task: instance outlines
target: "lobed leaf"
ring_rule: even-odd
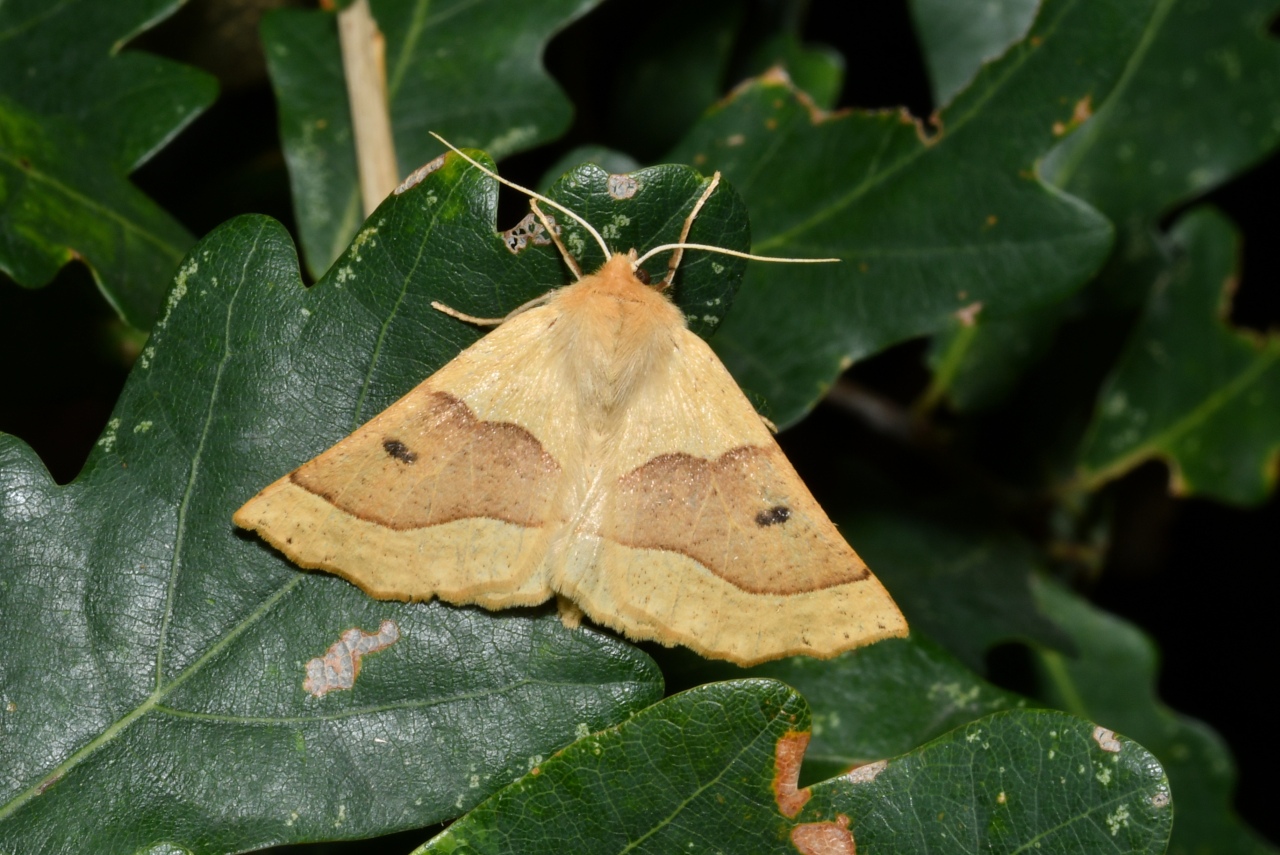
[[[1220,215],[1203,207],[1186,215],[1175,225],[1170,238],[1180,248],[1167,277],[1157,283],[1143,316],[1134,329],[1125,350],[1100,393],[1094,419],[1079,451],[1080,485],[1090,490],[1155,456],[1167,461],[1172,471],[1171,486],[1177,494],[1198,493],[1241,504],[1262,502],[1275,484],[1280,446],[1280,338],[1232,329],[1226,321],[1227,303],[1237,280],[1237,235],[1232,225]]]
[[[986,67],[960,96],[941,111],[932,134],[899,113],[823,113],[775,73],[743,86],[702,120],[669,157],[725,172],[754,211],[754,251],[796,257],[840,257],[843,265],[752,266],[736,309],[716,338],[715,346],[743,386],[767,397],[781,424],[795,421],[850,363],[902,340],[943,330],[958,311],[1008,314],[1063,298],[1084,283],[1104,260],[1111,241],[1111,227],[1096,211],[1036,179],[1035,166],[1081,103],[1099,102],[1116,82],[1145,22],[1148,3],[1045,1],[1029,38]]]
[[[909,6],[928,74],[935,104],[945,105],[968,85],[983,65],[998,58],[1011,46],[1026,37],[1038,10],[1039,0],[911,0]]]
[[[1056,651],[1036,650],[1037,663],[1046,699],[1075,714],[1089,717],[1143,742],[1162,763],[1177,803],[1177,818],[1169,846],[1169,855],[1217,852],[1265,854],[1277,852],[1240,821],[1230,804],[1236,776],[1229,750],[1214,731],[1201,722],[1171,711],[1157,699],[1155,686],[1158,652],[1150,639],[1131,624],[1101,610],[1057,584],[1038,580],[1036,594],[1044,610],[1073,638],[1079,655],[1067,657]]]
[[[80,849],[130,853],[153,846],[228,853],[279,842],[366,837],[454,817],[580,734],[604,727],[662,695],[662,676],[643,653],[599,631],[569,631],[547,609],[489,613],[476,609],[374,601],[336,577],[302,572],[231,522],[231,513],[259,488],[322,450],[407,391],[480,333],[430,307],[432,299],[489,316],[520,305],[568,276],[552,246],[531,245],[514,254],[494,230],[497,184],[452,154],[418,184],[384,203],[325,280],[303,289],[293,246],[280,225],[261,217],[241,217],[216,230],[188,255],[105,432],[79,479],[64,488],[53,484],[31,451],[12,437],[0,440],[0,606],[11,645],[0,666],[0,850],[26,854]],[[641,171],[631,198],[613,198],[603,170],[578,169],[551,191],[614,224],[626,213],[618,238],[644,246],[670,240],[707,181],[685,166]],[[683,268],[676,292],[697,301],[715,289],[728,304],[740,266],[715,271],[702,262]],[[718,214],[701,232],[731,246],[748,242],[741,204],[726,187],[712,198]],[[364,651],[360,670],[339,681],[340,639]]]
[[[661,852],[845,853],[1008,852],[1163,852],[1173,820],[1168,788],[1159,764],[1141,746],[1060,712],[1002,712],[958,729],[913,752],[807,788],[795,786],[811,723],[807,704],[793,689],[772,680],[744,680],[705,685],[665,700],[611,729],[580,739],[483,804],[420,849],[418,853]]]
[[[42,287],[71,259],[87,264],[105,297],[127,322],[145,329],[155,317],[164,290],[192,238],[182,226],[129,183],[127,176],[211,103],[217,90],[213,79],[201,71],[141,52],[121,50],[126,41],[174,12],[181,0],[122,0],[118,2],[21,0],[0,4],[0,269],[26,288]]]
[[[1094,206],[1113,221],[1118,229],[1117,248],[1086,308],[1106,312],[1141,304],[1168,261],[1157,232],[1159,221],[1170,209],[1215,187],[1263,158],[1280,143],[1280,48],[1266,29],[1278,6],[1273,0],[1239,0],[1211,5],[1190,0],[1165,0],[1150,7],[1140,40],[1131,51],[1123,77],[1106,99],[1092,98],[1092,117],[1051,151],[1039,168],[1044,179]],[[936,371],[955,363],[963,367],[935,380],[935,397],[944,394],[961,410],[982,408],[1002,399],[1053,342],[1055,329],[1082,307],[1059,301],[1014,317],[979,315],[975,331],[954,327],[936,341],[930,361]]]

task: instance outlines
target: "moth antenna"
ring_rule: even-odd
[[[583,218],[564,206],[534,191],[500,176],[457,148],[435,132],[429,132],[433,137],[485,174],[501,183],[527,195],[531,198],[542,202],[562,212],[584,227],[598,243],[606,259],[612,256],[612,252],[600,234]]]
[[[544,303],[551,297],[555,289],[552,290],[522,304],[503,317],[499,318],[483,318],[462,312],[438,301],[432,301],[430,305],[436,310],[465,322],[480,326],[496,326],[501,324],[521,313]]]
[[[431,301],[432,308],[456,319],[479,326],[496,326],[501,324],[506,319],[502,318],[483,318],[464,313],[438,301]]]
[[[536,199],[530,199],[530,207],[541,222],[577,280],[582,279],[582,271],[576,260],[567,250],[560,239],[556,229],[539,207]]]
[[[722,174],[716,170],[711,181],[699,198],[684,223],[677,244],[685,243],[694,221],[705,203],[718,186]],[[671,286],[677,269],[682,260],[684,247],[680,247],[673,255],[669,262],[667,274],[659,285],[657,290],[661,291]],[[639,260],[633,266],[633,270],[638,268]]]
[[[700,243],[673,243],[657,246],[647,251],[632,263],[633,270],[645,261],[657,253],[673,249],[695,249],[713,252],[757,261],[787,263],[825,263],[838,262],[842,260],[838,258],[798,258],[763,256]]]

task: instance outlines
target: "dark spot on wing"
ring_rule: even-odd
[[[385,439],[383,443],[383,448],[389,456],[406,464],[413,464],[417,459],[417,454],[409,450],[407,446],[401,441],[393,439]]]
[[[791,516],[791,509],[785,506],[780,505],[761,512],[756,515],[755,520],[756,524],[763,527],[785,523]]]

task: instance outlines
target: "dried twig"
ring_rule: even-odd
[[[359,176],[364,213],[367,217],[391,192],[399,181],[389,114],[385,69],[385,41],[370,12],[367,0],[356,0],[348,8],[339,13],[338,20],[341,50],[352,118]]]

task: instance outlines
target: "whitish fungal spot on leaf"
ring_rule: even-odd
[[[873,781],[888,765],[888,760],[878,760],[855,768],[841,776],[841,780],[850,783],[865,783]]]
[[[791,833],[792,843],[802,855],[856,855],[856,845],[852,834],[849,830],[849,817],[840,813],[835,822],[804,823],[794,827]]]
[[[621,229],[629,225],[631,221],[630,218],[622,214],[617,214],[612,217],[612,221],[604,226],[601,230],[601,235],[607,239],[616,239],[621,237]]]
[[[120,418],[112,418],[108,423],[105,431],[97,443],[105,451],[110,453],[113,449],[117,439],[117,432],[122,424]]]
[[[1151,802],[1154,807],[1161,808],[1168,806],[1170,802],[1170,797],[1168,791],[1161,791],[1152,796]]]
[[[324,656],[312,659],[306,665],[307,676],[303,684],[303,689],[318,698],[333,690],[352,688],[360,670],[362,657],[366,654],[382,650],[399,640],[398,624],[391,620],[383,620],[377,633],[364,633],[357,627],[346,630],[328,650]]]
[[[172,312],[185,295],[187,291],[189,278],[197,273],[199,268],[198,262],[193,259],[189,259],[179,270],[175,278],[174,284],[168,295],[164,312],[160,320],[156,322],[155,329],[162,329],[166,326]]]
[[[1122,745],[1114,732],[1101,726],[1096,726],[1093,731],[1093,738],[1103,750],[1110,752],[1117,753],[1121,751]]]
[[[1111,835],[1115,837],[1122,828],[1128,827],[1130,819],[1130,813],[1126,804],[1120,804],[1114,812],[1108,815],[1105,820]]]
[[[394,195],[399,195],[421,182],[428,175],[440,168],[443,164],[445,159],[445,155],[441,155],[412,172],[393,192]]]
[[[502,233],[505,245],[514,254],[519,254],[529,245],[548,245],[552,243],[551,238],[545,233],[546,229],[532,212],[527,215],[513,227]],[[558,235],[560,230],[553,217],[548,214],[547,218]]]
[[[355,237],[352,242],[350,247],[350,251],[354,256],[355,261],[359,262],[363,260],[361,250],[366,247],[372,248],[376,246],[377,242],[375,238],[378,232],[378,226],[372,226],[361,230]]]
[[[639,182],[633,176],[625,174],[610,174],[607,180],[607,190],[611,197],[619,200],[632,198],[639,188]]]
[[[772,785],[780,813],[789,818],[795,817],[811,797],[809,788],[797,789],[801,763],[810,738],[810,733],[793,731],[785,734],[777,741],[775,752],[775,773]]]

